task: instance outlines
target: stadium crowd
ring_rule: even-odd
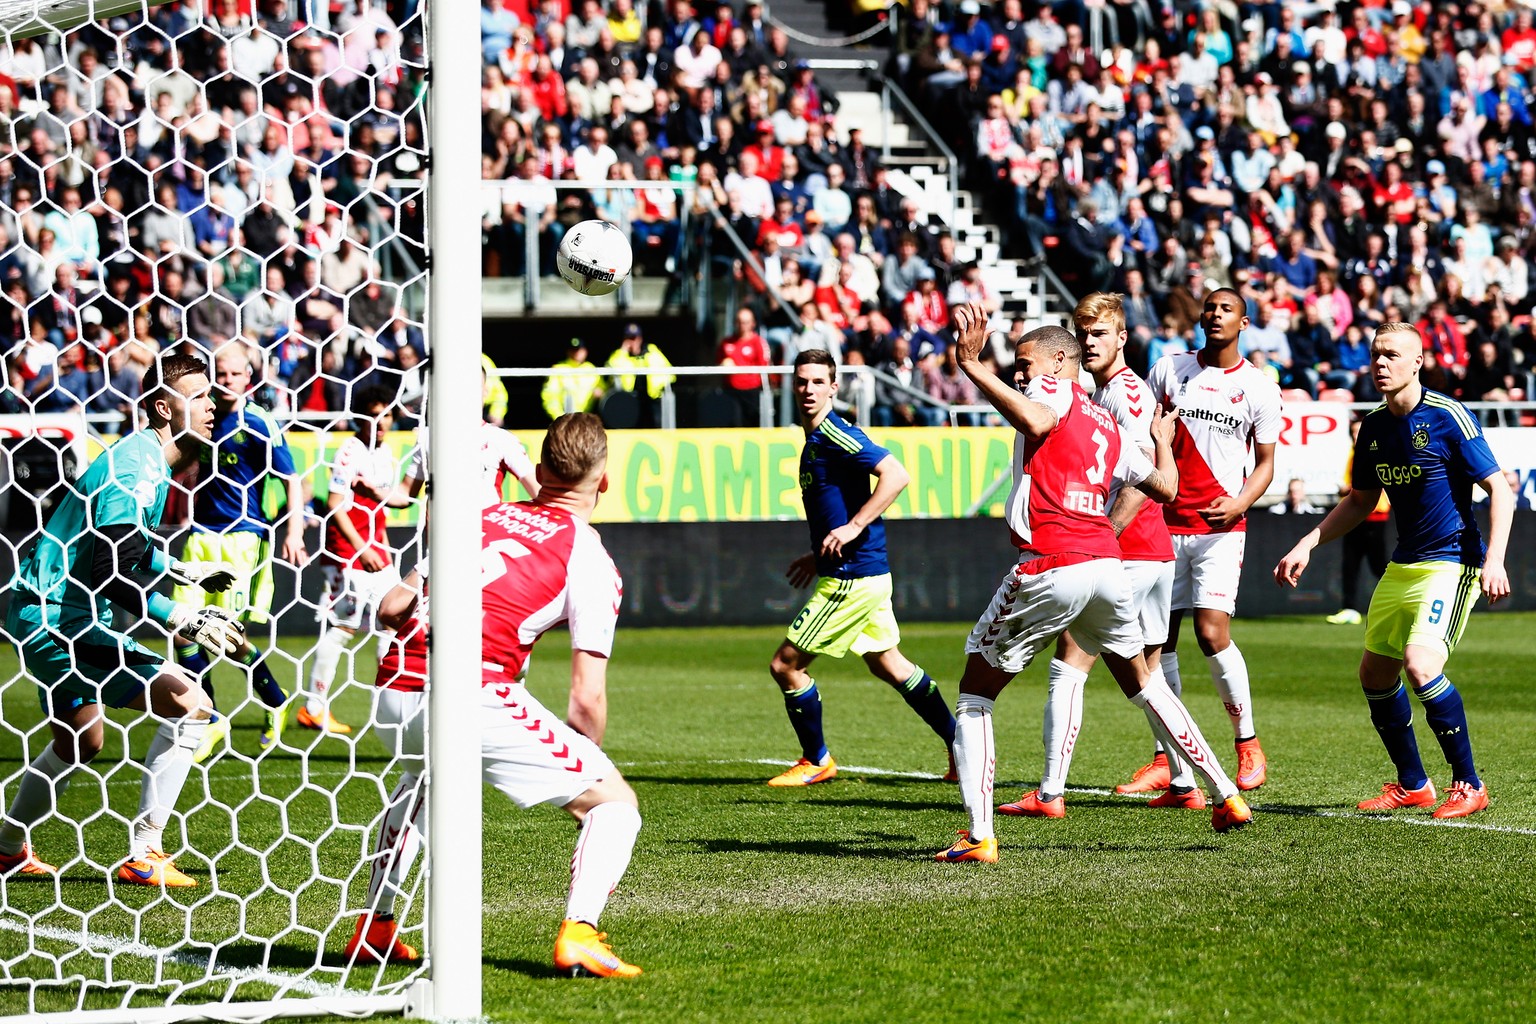
[[[1287,389],[1368,401],[1377,397],[1365,368],[1372,327],[1387,320],[1417,323],[1428,343],[1425,384],[1470,402],[1521,398],[1528,390],[1533,353],[1529,261],[1536,250],[1536,138],[1532,124],[1536,29],[1528,7],[1471,3],[1158,3],[939,4],[915,0],[897,35],[892,70],[969,161],[969,181],[985,194],[1015,256],[1049,262],[1079,292],[1108,288],[1126,294],[1135,368],[1142,373],[1161,355],[1201,346],[1198,310],[1208,289],[1231,285],[1246,297],[1253,326],[1244,335],[1245,354]]]
[[[967,179],[1005,230],[1006,253],[1051,264],[1076,292],[1105,288],[1126,294],[1134,369],[1202,344],[1198,312],[1205,291],[1228,283],[1243,290],[1252,320],[1244,353],[1283,386],[1316,397],[1375,398],[1364,364],[1372,325],[1396,318],[1419,324],[1431,346],[1425,382],[1465,400],[1521,399],[1531,390],[1530,260],[1536,249],[1536,130],[1532,124],[1536,29],[1530,10],[1449,4],[1107,4],[912,0],[895,14],[888,70],[967,160]],[[420,212],[407,187],[423,177],[421,31],[414,0],[218,0],[207,7],[182,0],[159,5],[121,47],[99,27],[0,46],[0,291],[6,378],[0,406],[122,414],[155,351],[244,337],[263,368],[269,403],[282,410],[340,412],[358,380],[420,394],[422,334],[402,308],[402,286],[419,272]],[[876,423],[940,423],[939,403],[974,404],[976,394],[949,354],[948,307],[963,301],[1001,308],[978,266],[958,260],[954,237],[893,188],[879,157],[758,2],[696,6],[691,0],[482,0],[482,177],[530,182],[486,192],[483,220],[487,272],[522,274],[530,224],[545,274],[566,227],[593,215],[630,227],[640,273],[689,273],[702,252],[749,297],[715,357],[743,367],[790,361],[803,348],[826,347],[840,362],[874,364],[888,381],[871,398]],[[654,180],[638,191],[555,190],[553,179]],[[727,381],[751,423],[763,378],[743,371]],[[731,231],[755,251],[756,262],[739,260]]]
[[[1388,319],[1419,323],[1431,345],[1425,383],[1467,400],[1519,399],[1527,393],[1532,354],[1528,260],[1536,243],[1536,147],[1529,76],[1536,63],[1536,30],[1530,10],[1449,4],[1098,4],[913,0],[896,14],[888,70],[968,162],[967,180],[1006,230],[1005,251],[1031,261],[1048,261],[1076,292],[1107,288],[1127,294],[1135,369],[1202,344],[1197,314],[1205,291],[1230,283],[1244,292],[1252,320],[1244,353],[1284,387],[1315,397],[1375,399],[1365,367],[1371,327]],[[953,240],[891,186],[877,154],[836,117],[837,104],[758,5],[582,1],[567,15],[553,2],[529,10],[516,0],[483,0],[487,176],[535,180],[594,176],[658,181],[655,189],[600,195],[517,186],[486,204],[490,270],[521,273],[528,222],[539,225],[545,273],[564,227],[587,215],[631,224],[642,273],[674,270],[680,250],[678,207],[688,204],[715,264],[742,278],[750,302],[718,349],[718,361],[749,365],[790,360],[800,348],[825,345],[842,361],[878,364],[894,379],[948,402],[974,402],[968,383],[945,358],[948,306],[968,299],[999,308],[977,268],[957,261]],[[933,423],[936,411],[893,388],[874,400],[879,423]],[[755,249],[763,272],[737,258],[726,225]],[[744,372],[730,383],[751,392],[763,381]],[[691,197],[662,183],[694,182]]]
[[[313,4],[289,0],[176,0],[153,6],[136,31],[125,15],[69,33],[0,44],[0,313],[6,387],[0,390],[0,412],[74,410],[103,414],[105,431],[130,410],[155,354],[181,347],[212,351],[230,339],[243,339],[263,374],[264,403],[278,410],[330,413],[345,411],[350,384],[384,383],[411,404],[421,392],[422,334],[402,306],[402,289],[421,267],[421,203],[410,201],[426,171],[418,103],[423,85],[421,21],[414,0],[350,0]]]

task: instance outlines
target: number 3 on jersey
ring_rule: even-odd
[[[523,557],[531,553],[529,549],[515,539],[505,538],[493,542],[482,549],[481,582],[483,588],[506,574],[508,569],[507,560]]]
[[[1101,430],[1095,430],[1091,438],[1096,448],[1095,465],[1086,471],[1086,476],[1089,483],[1096,485],[1104,482],[1107,470],[1106,459],[1109,440]]]

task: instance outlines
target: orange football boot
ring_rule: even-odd
[[[1166,790],[1171,782],[1171,774],[1165,752],[1158,751],[1150,762],[1137,769],[1130,782],[1116,786],[1115,790],[1117,794],[1123,795]]]
[[[1369,798],[1358,803],[1358,809],[1366,811],[1384,811],[1404,808],[1430,806],[1438,799],[1432,782],[1428,780],[1422,788],[1410,790],[1395,781],[1383,784],[1381,793],[1377,797]]]

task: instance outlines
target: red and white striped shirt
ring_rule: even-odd
[[[324,559],[330,564],[356,568],[359,553],[337,525],[336,516],[345,515],[350,520],[363,544],[388,562],[391,558],[388,548],[385,504],[358,488],[363,485],[381,493],[388,492],[396,483],[398,465],[391,451],[383,445],[371,449],[354,435],[337,452],[328,483],[332,493],[340,492],[350,499],[348,503],[328,516],[325,532]]]
[[[427,677],[429,623],[428,598],[426,591],[426,565],[424,561],[415,568],[421,577],[423,590],[412,618],[383,643],[376,675],[376,686],[407,692],[420,692],[424,690]]]
[[[483,680],[488,681],[521,680],[535,642],[549,629],[563,623],[569,626],[572,648],[606,657],[610,654],[622,596],[622,580],[595,529],[563,509],[534,502],[504,503],[484,510],[482,521]]]
[[[1155,399],[1179,413],[1172,447],[1179,473],[1179,490],[1173,502],[1165,506],[1165,519],[1172,534],[1203,534],[1216,532],[1197,512],[1219,498],[1238,496],[1245,482],[1252,445],[1277,443],[1282,425],[1282,405],[1279,389],[1261,370],[1245,360],[1228,369],[1205,365],[1199,352],[1171,354],[1160,359],[1149,375],[1148,385]],[[1240,519],[1225,532],[1246,530],[1245,519]]]
[[[1078,556],[1082,559],[1122,557],[1120,547],[1107,517],[1109,489],[1117,479],[1133,486],[1144,481],[1155,469],[1135,445],[1123,440],[1121,429],[1109,412],[1095,403],[1079,384],[1047,376],[1033,379],[1023,392],[1027,398],[1051,408],[1059,418],[1055,428],[1041,440],[1028,440],[1022,433],[1015,439],[1013,487],[1005,504],[1005,513],[1016,547],[1036,556]]]
[[[1124,367],[1092,395],[1094,402],[1108,410],[1125,432],[1125,438],[1146,454],[1154,447],[1150,432],[1155,412],[1155,403],[1145,382],[1128,367]],[[1136,516],[1120,535],[1121,558],[1128,561],[1171,561],[1174,556],[1171,539],[1160,503],[1149,500],[1140,507]],[[1109,504],[1112,509],[1114,500],[1112,493]]]

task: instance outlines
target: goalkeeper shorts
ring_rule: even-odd
[[[38,684],[40,703],[45,714],[66,713],[86,704],[102,703],[115,708],[124,707],[143,694],[148,684],[165,669],[165,660],[130,637],[90,620],[44,621],[43,608],[36,603],[13,599],[4,626],[17,646],[22,671]]]
[[[274,595],[271,546],[264,535],[250,531],[238,531],[225,534],[195,532],[188,536],[182,555],[182,561],[199,563],[224,562],[234,566],[237,574],[234,584],[226,591],[215,593],[206,591],[196,584],[173,587],[172,600],[196,608],[213,606],[226,610],[234,617],[259,625],[268,623]]]

